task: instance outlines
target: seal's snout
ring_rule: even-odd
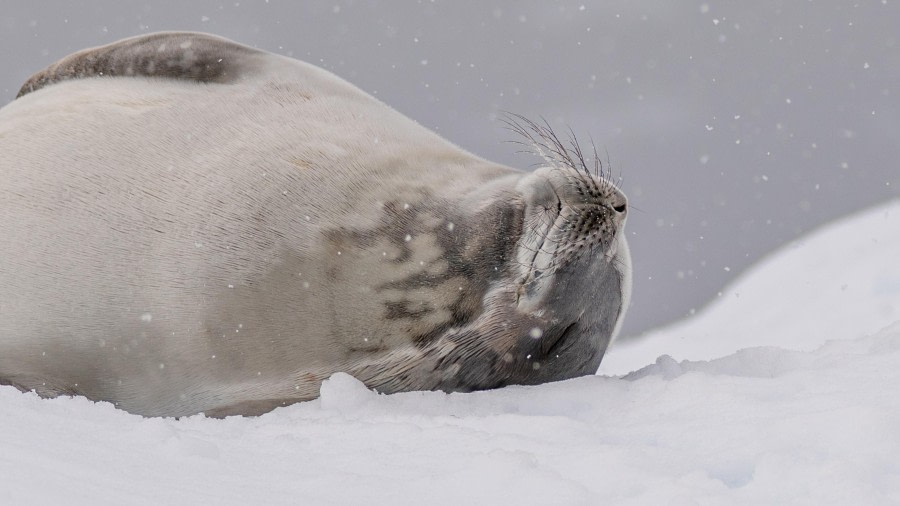
[[[542,179],[549,188],[539,192],[531,191],[535,194],[540,195],[545,199],[557,201],[560,207],[571,207],[581,209],[604,209],[603,214],[610,216],[618,225],[622,224],[627,213],[627,196],[610,181],[604,178],[573,169],[554,167],[547,167],[535,171],[535,175]]]

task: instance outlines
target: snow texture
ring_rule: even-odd
[[[324,383],[318,400],[282,408],[258,418],[144,419],[83,398],[43,399],[0,386],[0,504],[542,504],[900,504],[900,338],[900,201],[830,226],[770,258],[723,293],[718,301],[689,321],[651,333],[639,342],[613,348],[600,372],[625,372],[645,366],[624,376],[596,376],[534,387],[515,387],[469,394],[431,392],[379,395],[346,374],[337,374]]]

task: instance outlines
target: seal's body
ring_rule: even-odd
[[[426,388],[459,391],[544,382],[594,373],[622,318],[630,289],[630,263],[623,235],[625,197],[605,179],[560,162],[528,174],[485,161],[454,146],[346,82],[314,66],[202,34],[164,33],[134,38],[72,55],[28,80],[17,99],[0,111],[0,383],[48,396],[78,393],[147,416],[257,414],[285,404],[316,397],[321,381],[335,371],[348,372],[382,393]]]

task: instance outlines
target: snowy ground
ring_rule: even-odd
[[[613,349],[601,369],[603,375],[639,370],[626,376],[594,376],[561,383],[470,394],[414,393],[385,396],[372,393],[347,375],[337,375],[324,384],[320,400],[280,409],[259,418],[204,419],[144,419],[80,398],[47,401],[0,386],[0,504],[509,504],[900,504],[900,281],[900,201],[833,225],[777,254],[733,285],[718,301],[692,319]]]

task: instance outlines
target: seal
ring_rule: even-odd
[[[29,79],[15,100],[0,110],[0,370],[0,382],[44,396],[82,395],[143,416],[254,415],[317,396],[321,381],[336,372],[347,372],[382,393],[416,390],[466,391],[542,383],[594,373],[629,304],[631,268],[625,236],[626,199],[594,155],[593,165],[574,139],[561,139],[545,124],[510,115],[509,124],[547,163],[528,173],[484,160],[457,147],[331,73],[311,65],[205,34],[168,32],[136,37],[71,55]]]

